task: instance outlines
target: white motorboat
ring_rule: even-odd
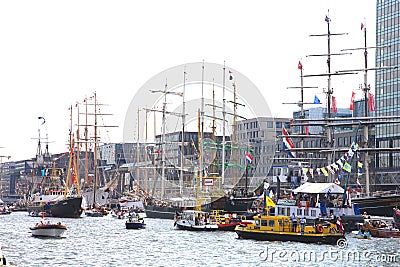
[[[197,231],[214,231],[218,230],[218,225],[215,223],[211,223],[210,221],[210,217],[209,213],[201,211],[191,210],[185,210],[176,218],[174,226],[178,229],[182,230]]]

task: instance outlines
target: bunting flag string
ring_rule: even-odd
[[[308,172],[313,179],[314,175],[320,175],[322,174],[327,177],[329,174],[337,174],[337,177],[334,182],[339,185],[341,184],[342,178],[345,173],[350,173],[352,170],[352,165],[348,162],[351,157],[356,156],[357,160],[356,169],[357,167],[357,186],[361,187],[360,183],[359,178],[362,174],[363,164],[360,159],[359,146],[357,143],[353,142],[350,146],[349,150],[345,153],[338,159],[332,163],[328,165],[322,167],[312,168],[303,168],[299,171],[299,175],[302,173],[305,178]]]

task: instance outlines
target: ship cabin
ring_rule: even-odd
[[[281,233],[296,234],[300,233],[305,234],[330,234],[339,232],[334,224],[328,221],[320,220],[322,221],[315,221],[311,223],[301,220],[294,220],[289,216],[279,215],[275,216],[271,215],[259,215],[254,217],[254,223],[246,225],[246,230],[253,231]]]
[[[359,212],[356,206],[351,207],[351,202],[347,203],[350,205],[342,205],[344,189],[335,183],[309,183],[307,182],[293,190],[293,194],[288,197],[282,199],[278,199],[275,209],[275,215],[282,216],[291,216],[294,214],[296,217],[309,219],[342,217],[343,216],[348,216],[359,215]]]

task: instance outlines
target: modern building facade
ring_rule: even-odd
[[[376,25],[376,46],[378,47],[376,51],[376,67],[395,66],[399,66],[400,62],[400,2],[396,0],[377,0],[377,4],[376,8],[377,12]],[[377,70],[375,76],[376,116],[400,116],[400,89],[399,85],[400,79],[400,68],[394,69],[385,69]],[[376,134],[376,147],[381,148],[396,148],[400,147],[400,123],[392,123],[390,124],[379,124],[375,126]],[[388,175],[395,179],[399,179],[400,157],[400,151],[397,153],[381,153],[377,154],[376,159],[377,168],[379,168],[381,175]]]

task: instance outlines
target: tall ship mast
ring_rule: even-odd
[[[239,162],[245,159],[245,149],[250,148],[250,144],[241,144],[235,139],[238,118],[243,118],[237,110],[241,103],[236,83],[226,85],[225,80],[230,79],[233,71],[221,65],[201,62],[182,66],[184,79],[182,83],[170,85],[168,90],[159,90],[149,89],[153,92],[159,92],[163,95],[157,99],[164,110],[157,109],[155,105],[145,110],[166,114],[161,119],[161,132],[156,136],[154,151],[161,151],[157,155],[156,166],[158,173],[154,179],[155,189],[150,188],[151,200],[147,201],[146,210],[147,216],[151,217],[158,205],[192,208],[201,206],[202,210],[216,208],[226,210],[226,202],[233,211],[247,212],[250,203],[255,199],[254,191],[259,184],[256,180],[261,181],[265,177],[248,177],[248,187],[251,197],[247,197],[241,206],[241,199],[235,187],[239,185],[245,189],[245,164]],[[167,110],[165,103],[171,104],[172,99],[165,100],[165,96],[174,93],[182,96],[180,90],[183,86],[186,91],[196,88],[197,90],[187,93],[196,100],[182,100],[186,105],[176,107],[176,114]],[[181,126],[179,119],[184,117],[186,123],[182,123],[182,128],[174,131],[172,127]],[[185,79],[189,76],[192,81],[189,90]],[[194,121],[198,122],[196,130],[189,130]],[[161,208],[158,214],[167,213],[167,208]],[[233,107],[226,104],[228,99],[232,99]],[[244,80],[243,75],[238,74],[240,83]],[[225,201],[231,197],[235,197],[235,201]],[[165,120],[169,127],[163,127]],[[170,211],[171,220],[175,214]],[[187,119],[191,114],[193,119]],[[165,180],[164,184],[160,179]],[[165,151],[163,147],[165,143]]]
[[[28,212],[33,215],[40,213],[44,214],[48,216],[66,218],[77,218],[81,216],[82,210],[81,206],[82,200],[79,183],[79,175],[76,168],[76,160],[73,134],[70,127],[69,137],[70,141],[69,146],[69,163],[67,176],[65,178],[61,171],[55,171],[55,161],[58,159],[53,159],[54,162],[45,165],[48,159],[45,161],[46,157],[41,156],[40,137],[39,133],[38,154],[36,158],[38,163],[36,170],[34,167],[32,174],[32,179],[39,178],[34,174],[39,173],[42,178],[39,191],[34,194],[34,189],[32,186],[32,194],[27,206]],[[55,180],[62,181],[64,182],[57,185],[50,183],[45,182]],[[72,128],[72,105],[70,108],[70,122]],[[48,154],[47,147],[45,155]]]
[[[364,51],[364,68],[338,71],[332,73],[329,66],[330,60],[330,41],[329,20],[328,16],[326,20],[328,24],[328,74],[306,75],[303,77],[328,76],[327,103],[327,117],[319,119],[300,118],[296,120],[295,125],[302,126],[314,126],[319,125],[325,127],[326,131],[328,148],[321,148],[313,150],[314,152],[325,153],[332,155],[332,153],[345,153],[351,155],[356,152],[357,160],[352,165],[350,161],[344,163],[349,163],[348,170],[341,174],[340,169],[335,169],[336,161],[333,161],[334,157],[328,155],[328,167],[330,177],[328,181],[343,185],[346,193],[343,196],[342,205],[346,205],[350,201],[349,186],[350,180],[352,180],[357,190],[361,190],[361,176],[365,176],[365,195],[361,195],[357,193],[357,198],[353,198],[352,201],[361,212],[366,212],[371,215],[392,216],[393,209],[400,200],[399,194],[388,192],[384,196],[375,194],[371,197],[370,182],[370,163],[371,159],[370,154],[386,153],[394,150],[387,148],[378,148],[372,147],[373,143],[370,139],[371,126],[375,125],[391,123],[398,123],[399,116],[383,117],[370,116],[370,112],[374,110],[373,96],[370,92],[370,88],[367,75],[368,71],[387,69],[393,69],[394,67],[388,66],[369,68],[367,59],[368,49],[378,47],[368,47],[366,40],[366,27],[361,28],[364,32],[364,48],[344,49],[341,51],[349,51],[360,50]],[[360,86],[364,96],[364,112],[363,117],[331,118],[331,113],[333,101],[332,95],[333,91],[330,86],[330,75],[354,74],[359,72],[363,72],[363,84]],[[335,127],[345,127],[354,129],[356,133],[352,139],[357,149],[351,151],[347,148],[335,147],[334,142],[338,142],[332,137],[334,132],[337,137],[340,132],[335,132]],[[306,152],[313,148],[305,148],[301,147],[293,151]],[[362,128],[362,135],[358,135],[358,128]],[[350,170],[358,170],[351,176]],[[332,179],[335,172],[338,178]],[[351,99],[354,101],[354,91]],[[357,146],[361,141],[361,147]],[[291,136],[296,138],[296,134]]]
[[[83,193],[85,202],[84,205],[88,210],[87,215],[91,209],[97,209],[107,204],[110,192],[114,190],[118,182],[119,176],[118,171],[111,180],[107,182],[104,177],[101,181],[99,170],[104,166],[99,166],[100,159],[98,157],[99,144],[100,140],[99,131],[99,127],[116,127],[118,126],[106,125],[100,125],[98,121],[100,116],[113,115],[108,113],[104,113],[100,111],[100,107],[106,104],[98,103],[97,94],[95,91],[92,96],[84,99],[85,109],[85,113],[81,114],[85,115],[85,124],[78,124],[78,129],[80,125],[85,127],[84,138],[80,139],[79,144],[85,143],[85,181],[85,189]],[[89,169],[88,144],[93,144],[93,169]],[[88,124],[88,116],[92,116],[92,124]],[[93,106],[93,112],[88,112],[88,106]],[[90,126],[93,130],[89,133],[89,128]],[[80,114],[78,109],[78,119]],[[77,135],[79,139],[79,131]],[[90,216],[94,213],[90,213]]]

